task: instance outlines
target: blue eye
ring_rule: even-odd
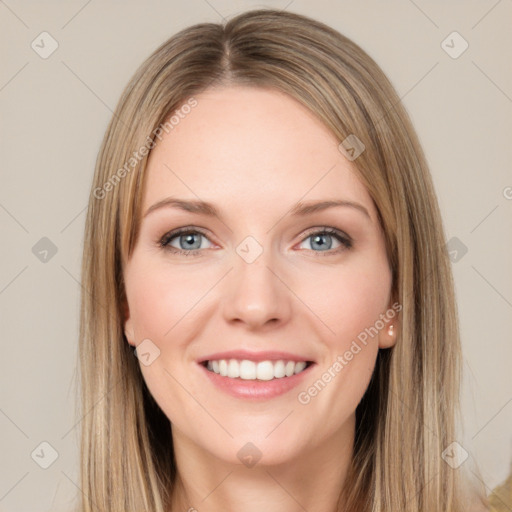
[[[314,252],[326,253],[326,255],[337,253],[343,250],[352,248],[352,241],[349,236],[336,229],[326,227],[321,230],[312,233],[304,239],[302,243],[311,238],[310,246]],[[333,238],[341,244],[341,247],[335,248],[332,251]],[[317,252],[315,248],[321,249]]]
[[[196,256],[200,254],[202,249],[206,249],[202,245],[202,239],[209,240],[204,233],[196,229],[188,228],[182,228],[165,234],[159,242],[159,246],[175,254],[180,254],[188,256]],[[334,228],[325,227],[320,230],[314,231],[305,238],[300,244],[311,238],[311,250],[322,255],[332,255],[351,248],[353,244],[352,239],[344,233]],[[333,248],[333,238],[341,245],[338,247]],[[178,246],[174,245],[176,239]]]
[[[201,232],[197,230],[188,228],[184,228],[179,230],[168,233],[160,240],[160,245],[174,253],[188,255],[196,255],[201,250],[201,237],[206,239],[206,236]],[[178,243],[178,249],[170,243],[176,238]]]

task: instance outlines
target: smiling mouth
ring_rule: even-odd
[[[313,361],[295,361],[279,360],[273,361],[267,360],[257,362],[245,359],[240,360],[234,359],[221,359],[219,360],[209,360],[201,363],[206,369],[223,377],[234,379],[267,381],[286,378],[300,373],[313,364]]]

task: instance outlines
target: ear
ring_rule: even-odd
[[[383,329],[379,332],[378,347],[384,349],[391,348],[396,344],[398,327],[398,323],[395,318],[387,323]]]
[[[378,341],[379,348],[387,349],[393,347],[396,343],[400,328],[399,311],[401,311],[402,307],[398,302],[392,300],[388,306],[386,313],[386,317],[388,320],[379,332]]]
[[[131,318],[127,301],[124,298],[123,305],[123,314],[124,330],[125,336],[129,344],[135,347],[136,345],[132,319]]]

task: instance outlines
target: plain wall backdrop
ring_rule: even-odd
[[[250,0],[126,1],[74,0],[65,2],[0,0],[0,120],[1,167],[0,214],[2,233],[0,277],[1,337],[0,378],[0,511],[65,511],[78,492],[78,437],[81,418],[74,416],[81,257],[85,212],[97,153],[105,130],[124,86],[144,59],[179,29],[202,21],[218,22],[248,9],[271,6],[307,15],[325,22],[354,40],[375,59],[391,80],[414,123],[431,168],[453,261],[464,355],[463,409],[466,427],[457,440],[469,455],[465,464],[478,463],[487,492],[506,478],[512,461],[512,207],[512,51],[512,0],[453,1],[399,0],[387,1],[277,0],[262,4]]]

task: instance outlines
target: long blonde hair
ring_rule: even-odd
[[[236,84],[269,87],[285,92],[315,113],[340,141],[354,134],[366,147],[354,162],[358,176],[367,188],[379,213],[393,275],[392,293],[401,306],[399,339],[393,348],[379,351],[373,378],[356,411],[356,435],[353,458],[339,504],[344,512],[461,512],[465,509],[460,472],[443,461],[442,452],[456,439],[461,373],[461,353],[453,282],[437,200],[424,155],[404,107],[382,70],[359,46],[326,25],[297,14],[272,10],[255,10],[238,15],[224,24],[205,23],[186,28],[166,41],[140,66],[124,91],[108,127],[97,160],[87,216],[83,255],[80,340],[81,426],[81,511],[123,512],[162,512],[169,510],[176,472],[169,422],[147,390],[135,355],[124,337],[123,328],[126,301],[123,282],[123,264],[130,256],[137,239],[148,151],[154,145],[158,130],[178,108],[214,84]]]

